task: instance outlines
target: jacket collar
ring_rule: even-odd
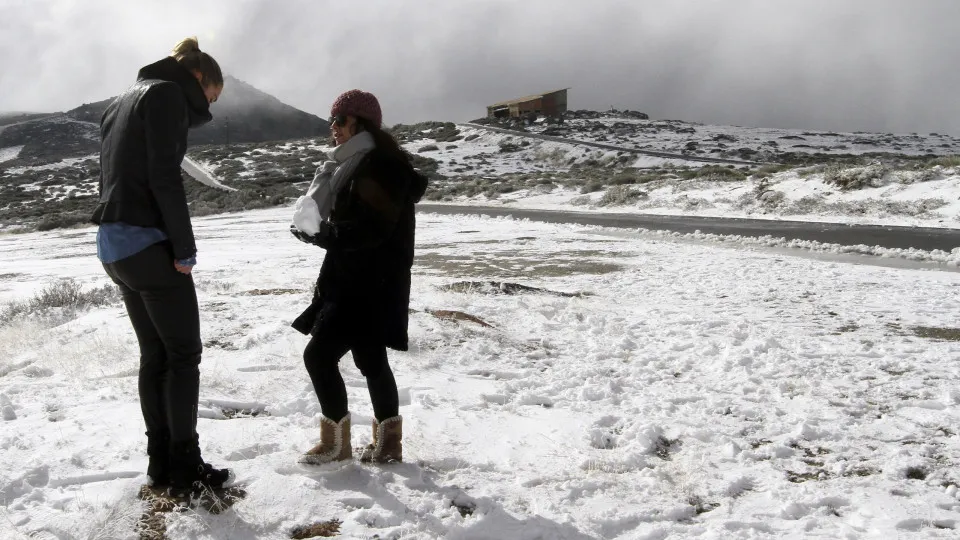
[[[210,105],[199,82],[190,71],[183,67],[173,57],[167,57],[159,61],[141,68],[138,74],[138,81],[147,80],[160,80],[177,83],[183,91],[186,99],[191,128],[198,127],[212,120],[212,116],[209,110]]]

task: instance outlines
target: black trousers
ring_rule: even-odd
[[[365,377],[375,416],[378,422],[399,415],[399,404],[397,384],[388,362],[385,345],[365,343],[357,339],[344,338],[351,333],[339,331],[335,325],[319,330],[310,341],[304,352],[304,363],[312,382],[324,416],[337,422],[348,413],[348,399],[345,384],[339,370],[339,361],[348,351],[352,352],[355,363]]]
[[[172,250],[167,242],[161,242],[121,261],[104,265],[107,274],[119,287],[140,346],[139,393],[142,412],[149,436],[168,437],[172,443],[196,441],[197,412],[199,393],[199,366],[202,349],[197,298],[192,277],[174,270]]]

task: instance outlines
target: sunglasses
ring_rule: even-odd
[[[344,127],[347,123],[347,115],[336,115],[329,118],[329,124]]]

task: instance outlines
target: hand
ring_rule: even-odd
[[[302,231],[295,226],[291,224],[290,229],[291,234],[299,240],[305,243],[316,245],[314,241],[314,236],[306,233]]]
[[[193,265],[182,265],[176,262],[174,264],[175,269],[179,272],[186,275],[190,275],[192,271]]]
[[[321,247],[326,249],[329,244],[329,240],[332,235],[333,229],[331,223],[328,221],[322,221],[320,224],[320,229],[318,233],[313,235],[310,235],[300,230],[294,225],[290,226],[290,233],[299,240],[303,242]]]

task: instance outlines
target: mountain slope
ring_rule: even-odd
[[[213,121],[190,132],[189,141],[191,145],[208,144],[250,143],[327,136],[330,132],[328,122],[314,115],[301,111],[258,89],[249,84],[230,76],[226,76],[224,90],[218,101],[211,106]],[[69,117],[83,121],[98,123],[104,111],[114,98],[81,106],[67,113]]]
[[[330,135],[329,123],[315,115],[304,112],[282,102],[278,99],[238,79],[226,76],[224,90],[218,101],[211,106],[213,120],[208,124],[190,132],[190,144],[215,144],[248,143],[318,137]]]
[[[227,75],[224,93],[211,109],[214,121],[189,133],[190,145],[210,144],[249,143],[327,136],[330,132],[328,122],[316,116],[292,107],[240,80]],[[36,166],[55,163],[65,159],[81,157],[99,151],[99,121],[114,97],[97,102],[84,104],[67,112],[44,115],[2,116],[23,119],[0,126],[0,150],[21,147],[16,156],[3,162],[4,167]]]
[[[0,113],[0,230],[5,226],[47,229],[86,222],[95,206],[99,173],[99,123],[101,117],[114,98],[85,104],[64,113],[41,114],[29,113]],[[226,143],[261,144],[266,141],[322,138],[329,134],[329,125],[325,120],[297,109],[235,78],[227,77],[224,93],[212,109],[215,121],[190,133],[190,146],[203,145],[207,148]],[[239,190],[230,193],[188,182],[187,187],[192,213],[197,215],[280,204],[296,193],[288,176],[272,174],[265,178],[254,178]],[[297,178],[312,173],[314,165],[306,164],[297,169]]]

